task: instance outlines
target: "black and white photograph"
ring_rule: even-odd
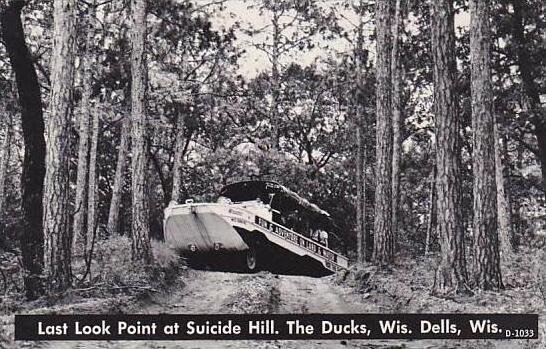
[[[546,1],[535,0],[0,0],[0,348],[63,349],[227,348],[492,349],[546,349]]]

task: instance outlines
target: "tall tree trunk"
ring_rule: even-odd
[[[384,265],[392,263],[394,255],[394,238],[392,228],[392,131],[391,86],[390,82],[391,76],[390,61],[391,57],[390,6],[390,1],[376,1],[377,60],[376,65],[376,77],[377,81],[376,96],[377,119],[376,124],[376,167],[374,241],[373,259],[375,263]]]
[[[364,127],[363,128],[364,119],[361,115],[362,112],[358,112],[360,117],[356,130],[357,141],[356,172],[357,194],[357,262],[362,265],[368,257],[368,251],[366,231],[366,177],[365,173],[366,167],[366,151]],[[363,108],[358,108],[359,111]]]
[[[501,140],[500,129],[500,124],[495,121],[494,128],[494,140],[495,144],[494,148],[495,154],[495,176],[497,192],[497,213],[498,219],[501,254],[501,258],[505,263],[511,261],[513,249],[512,242],[512,234],[510,205],[507,194],[505,190],[504,167],[502,160],[500,140]]]
[[[127,161],[127,156],[129,148],[129,138],[131,130],[130,124],[130,120],[123,120],[120,138],[114,181],[112,191],[112,196],[110,204],[107,226],[107,230],[109,234],[115,234],[119,233],[119,223],[120,207],[123,187],[125,180],[125,175],[124,177]]]
[[[73,225],[73,251],[79,251],[81,242],[85,241],[86,231],[84,229],[87,206],[88,171],[89,153],[89,133],[91,114],[91,109],[90,102],[92,90],[92,58],[93,22],[92,23],[95,13],[95,5],[89,5],[86,18],[87,22],[84,27],[87,32],[87,34],[81,61],[81,65],[83,70],[82,85],[83,90],[82,94],[81,107],[79,121],[79,132],[78,155],[77,174],[75,204],[75,209]]]
[[[44,126],[43,109],[40,88],[34,63],[25,41],[25,34],[21,19],[21,11],[26,2],[23,1],[14,1],[0,12],[0,18],[2,29],[2,36],[16,79],[19,105],[21,109],[21,115],[24,144],[24,156],[22,178],[22,209],[23,215],[20,242],[24,271],[24,281],[26,297],[31,300],[39,297],[44,291],[42,279],[44,254],[43,246],[44,242],[43,227],[43,204],[42,200],[45,170],[46,146],[44,136]]]
[[[91,139],[89,158],[89,183],[87,205],[87,224],[86,235],[84,241],[83,240],[86,253],[91,253],[91,245],[93,241],[93,237],[95,232],[95,227],[97,223],[97,216],[96,212],[97,204],[98,181],[97,174],[97,153],[99,129],[99,113],[101,112],[99,104],[94,109],[92,120]]]
[[[272,123],[272,145],[273,149],[278,149],[280,140],[280,128],[281,122],[279,112],[279,102],[280,76],[279,65],[280,51],[279,46],[281,45],[279,16],[276,9],[273,13],[272,23],[273,27],[273,50],[271,58],[272,64],[272,101],[270,122]]]
[[[50,113],[47,126],[47,143],[46,172],[44,194],[45,265],[49,275],[52,289],[63,290],[71,285],[71,242],[69,226],[69,177],[68,172],[70,152],[70,132],[69,128],[72,110],[74,77],[74,58],[76,30],[75,18],[76,4],[75,0],[54,0],[54,18],[53,41],[51,68],[51,88]]]
[[[505,130],[505,132],[501,132],[502,146],[501,159],[504,158],[503,165],[503,173],[506,171],[503,182],[504,186],[504,191],[506,199],[508,216],[510,244],[512,251],[516,251],[516,243],[515,236],[514,232],[517,231],[518,224],[517,223],[517,219],[513,217],[513,213],[517,205],[513,199],[513,195],[511,191],[512,166],[510,162],[510,155],[508,151],[508,147],[509,137]]]
[[[474,201],[473,206],[474,216],[473,223],[474,245],[474,260],[473,275],[475,284],[478,288],[487,290],[501,288],[502,284],[497,226],[497,198],[495,178],[495,153],[494,120],[492,104],[493,103],[490,58],[490,48],[491,44],[490,31],[490,0],[470,0],[470,11],[471,17],[470,32],[471,73],[473,144],[473,173],[474,177],[473,192]]]
[[[391,64],[392,84],[392,105],[393,145],[392,168],[392,225],[393,235],[396,237],[399,233],[400,185],[400,180],[401,144],[402,111],[401,108],[401,89],[402,71],[400,59],[400,37],[399,33],[402,21],[401,6],[401,0],[396,0],[392,39],[393,40]]]
[[[546,196],[546,108],[542,107],[540,96],[539,87],[531,70],[533,65],[530,60],[530,55],[527,48],[528,43],[525,37],[525,24],[523,15],[526,2],[517,0],[513,0],[512,5],[514,10],[513,19],[513,33],[521,78],[523,87],[523,103],[524,107],[531,115],[531,121],[534,126],[534,130],[538,145],[539,151],[539,159],[541,166],[543,185],[544,191]]]
[[[131,37],[132,47],[131,56],[132,90],[131,94],[132,104],[132,175],[132,256],[134,260],[141,260],[147,263],[152,262],[152,257],[149,236],[148,208],[146,204],[147,178],[148,167],[146,127],[147,129],[146,98],[147,75],[145,43],[147,28],[146,22],[147,12],[146,0],[131,0],[132,21]]]
[[[425,255],[428,255],[430,251],[432,235],[432,231],[436,224],[436,216],[437,212],[436,207],[436,165],[430,175],[430,180],[429,203],[430,201],[429,218],[427,224],[426,236],[425,241]]]
[[[363,107],[365,92],[364,86],[365,82],[363,73],[365,62],[365,55],[363,46],[364,42],[364,37],[363,33],[364,21],[362,13],[360,12],[355,57],[357,76],[357,100],[355,101],[356,133],[357,150],[356,159],[356,182],[357,190],[356,217],[357,225],[356,229],[357,235],[357,263],[362,264],[369,258],[368,251],[366,221],[366,158],[367,154],[366,143],[366,118]],[[360,11],[364,10],[362,0],[361,0],[359,6]]]
[[[456,70],[455,53],[454,13],[452,0],[433,0],[431,6],[431,20],[434,90],[434,107],[436,134],[436,190],[437,228],[441,251],[441,259],[435,277],[433,292],[440,295],[445,295],[466,290],[467,276],[464,241],[464,234],[461,222],[460,175],[458,156],[459,149],[458,136],[460,122],[457,110],[454,83]]]
[[[120,233],[120,213],[122,197],[125,183],[125,175],[128,162],[127,158],[129,154],[131,129],[131,122],[129,112],[126,117],[125,115],[121,123],[120,138],[117,157],[116,168],[112,189],[112,193],[109,210],[107,225],[107,232],[111,235]],[[131,95],[131,87],[129,82],[124,89],[124,102],[130,103]],[[131,71],[130,63],[124,61],[119,68],[127,72]],[[124,44],[119,50],[123,51],[126,45]],[[106,13],[107,18],[111,16]],[[126,38],[125,33],[122,37]]]
[[[176,137],[174,153],[173,175],[173,179],[171,196],[171,200],[178,202],[180,201],[181,177],[181,170],[183,162],[183,158],[185,145],[185,137],[183,137],[184,132],[184,122],[185,118],[183,115],[179,115],[178,126],[178,132]]]
[[[0,220],[4,217],[4,213],[5,209],[4,205],[5,201],[5,190],[7,171],[8,166],[10,158],[10,154],[12,134],[12,117],[9,111],[7,111],[5,127],[4,134],[0,147]]]

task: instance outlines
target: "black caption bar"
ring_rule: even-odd
[[[209,339],[213,340],[274,339],[538,339],[538,314],[285,314],[256,314],[174,315],[133,315],[15,315],[15,340],[186,340]]]

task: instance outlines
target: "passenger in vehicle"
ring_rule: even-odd
[[[286,218],[286,227],[290,228],[290,229],[298,231],[297,230],[297,229],[299,221],[298,211],[296,210],[294,211],[289,213]]]
[[[319,240],[321,244],[327,247],[328,247],[328,233],[322,230],[319,230]]]

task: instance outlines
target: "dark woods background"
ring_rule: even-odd
[[[42,294],[41,288],[63,289],[89,277],[91,261],[119,234],[131,238],[133,260],[152,260],[148,238],[162,240],[162,211],[171,200],[213,201],[220,186],[240,178],[274,179],[330,212],[340,229],[351,259],[396,265],[393,255],[412,256],[441,252],[438,224],[445,217],[435,203],[450,193],[437,190],[436,133],[434,70],[443,71],[433,46],[454,44],[445,69],[450,69],[452,117],[458,125],[446,143],[456,139],[453,152],[458,164],[458,182],[457,221],[469,260],[478,252],[473,247],[474,186],[469,2],[435,0],[431,9],[426,1],[248,1],[249,18],[262,13],[261,20],[248,20],[243,13],[231,14],[230,1],[150,1],[146,10],[144,0],[32,1],[2,0],[1,4],[2,44],[0,48],[0,213],[1,217],[0,256],[6,292],[26,287],[30,299]],[[498,220],[499,229],[486,230],[492,245],[500,237],[504,257],[523,247],[543,247],[546,157],[545,94],[545,9],[543,1],[486,1],[491,20],[489,37],[492,103],[485,103],[494,119],[485,119],[490,158],[495,165],[486,169],[495,182],[492,220]],[[378,223],[376,200],[391,207],[390,229]],[[430,11],[446,15],[454,33],[438,31]],[[455,277],[471,287],[501,288],[502,282],[482,284],[465,275]],[[383,252],[374,243],[387,229],[392,236]],[[438,292],[461,290],[461,285],[438,285]],[[376,165],[376,159],[391,162],[390,170]],[[51,156],[45,160],[44,136]],[[487,261],[499,263],[498,251]],[[435,33],[441,36],[435,45],[430,38]],[[301,57],[317,57],[307,64]],[[252,55],[263,57],[256,64]]]

